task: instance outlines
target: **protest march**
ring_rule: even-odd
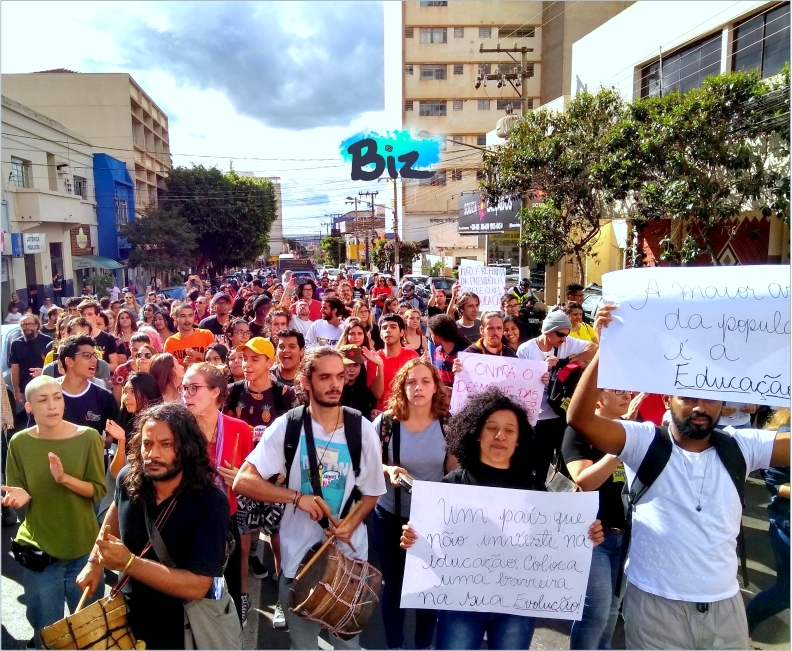
[[[396,301],[381,310],[378,273],[361,282],[322,274],[319,281],[263,268],[250,281],[189,277],[181,299],[169,300],[152,289],[142,310],[127,287],[121,300],[89,295],[67,300],[53,339],[43,334],[38,316],[25,314],[9,351],[15,399],[30,418],[8,441],[3,480],[3,521],[20,522],[11,552],[24,570],[24,598],[36,648],[91,648],[84,640],[114,641],[110,648],[240,648],[256,582],[272,573],[278,589],[271,625],[288,631],[292,648],[315,648],[323,628],[334,648],[357,648],[371,616],[381,617],[386,648],[476,649],[528,649],[542,619],[571,621],[570,649],[607,649],[622,618],[626,648],[748,649],[751,633],[763,620],[789,607],[788,592],[771,587],[744,605],[738,575],[746,476],[761,470],[773,497],[769,536],[788,551],[790,295],[789,266],[630,269],[606,274],[589,336],[583,338],[575,300],[548,308],[535,337],[510,306],[519,293],[506,289],[503,269],[462,265],[449,302],[434,293],[427,306],[409,280],[387,290]],[[405,612],[415,612],[414,640],[406,638]],[[208,309],[199,315],[199,298],[208,299]]]

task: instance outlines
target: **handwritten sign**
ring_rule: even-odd
[[[480,311],[500,310],[500,299],[505,292],[506,274],[506,269],[502,267],[474,266],[459,266],[459,280],[461,292],[473,292],[480,297]]]
[[[535,617],[581,620],[590,568],[592,544],[588,537],[588,528],[597,517],[598,493],[552,493],[414,481],[410,522],[419,539],[407,552],[400,607],[479,612],[493,612]]]
[[[600,355],[599,384],[602,388],[624,389],[746,403],[785,406],[790,405],[790,267],[778,265],[701,268],[648,268],[619,271],[603,275],[603,295],[606,301],[618,303],[612,324],[603,330]]]
[[[508,358],[492,355],[484,355],[473,353],[460,353],[458,357],[464,369],[455,375],[450,405],[451,414],[455,414],[464,406],[470,395],[480,392],[492,386],[496,386],[523,405],[527,413],[531,426],[536,424],[544,388],[541,378],[547,370],[547,362],[541,361]]]

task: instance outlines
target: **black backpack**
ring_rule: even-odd
[[[557,364],[550,370],[550,374],[546,390],[548,403],[558,416],[566,418],[567,410],[574,391],[582,375],[583,369],[579,362],[566,358],[558,360]],[[559,348],[555,347],[553,355],[557,357]]]
[[[284,444],[284,451],[286,467],[286,477],[284,486],[288,486],[291,468],[300,442],[302,430],[305,430],[306,441],[310,471],[311,486],[315,496],[322,497],[321,482],[319,475],[316,451],[313,435],[310,416],[304,406],[299,406],[287,412],[287,423]],[[360,473],[360,464],[362,452],[362,415],[359,411],[343,406],[344,432],[356,481]],[[346,516],[354,503],[363,497],[356,484],[338,516],[343,520]],[[330,524],[324,516],[319,522],[324,530]]]
[[[615,596],[620,596],[623,576],[631,539],[632,521],[633,513],[638,502],[660,475],[670,459],[674,445],[667,427],[656,427],[654,437],[640,465],[629,490],[626,483],[622,492],[622,499],[625,510],[625,530],[618,574],[615,586]],[[716,429],[710,435],[712,443],[721,462],[725,467],[737,491],[743,510],[745,506],[744,487],[747,470],[747,465],[741,450],[733,437],[724,431]],[[744,547],[742,525],[737,539],[740,545]]]

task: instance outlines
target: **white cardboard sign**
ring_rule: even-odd
[[[544,387],[541,378],[547,371],[547,362],[510,358],[493,355],[484,355],[473,353],[459,353],[458,357],[464,369],[455,375],[450,405],[450,413],[455,414],[464,406],[471,394],[478,393],[492,386],[498,387],[505,393],[522,404],[526,411],[531,425],[535,425],[539,414]]]
[[[500,311],[500,299],[505,292],[506,276],[506,269],[502,267],[476,266],[463,265],[458,268],[459,275],[460,293],[471,292],[477,294],[480,300],[480,311]]]
[[[558,619],[580,620],[584,604],[592,552],[587,530],[596,518],[599,501],[598,492],[556,493],[415,481],[413,486],[410,522],[418,537],[416,544],[407,551],[400,607],[477,612],[489,612]]]
[[[603,297],[607,303],[617,303],[613,321],[608,328],[603,328],[600,354],[599,387],[777,406],[790,406],[790,267],[779,265],[754,266],[628,269],[603,275]]]

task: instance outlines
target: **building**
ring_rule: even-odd
[[[276,218],[271,226],[269,237],[269,253],[263,255],[259,260],[262,264],[267,258],[271,262],[277,262],[278,256],[281,254],[289,253],[289,248],[284,239],[283,230],[282,197],[282,190],[280,181],[280,177],[260,177],[254,172],[236,172],[240,177],[251,178],[265,178],[272,182],[276,200]]]
[[[7,297],[15,290],[26,304],[36,307],[42,304],[44,297],[58,298],[71,296],[81,289],[89,269],[104,265],[95,259],[83,269],[75,263],[75,257],[94,256],[97,237],[96,195],[93,179],[94,162],[91,143],[88,138],[14,100],[2,96],[2,176],[4,180],[3,205],[2,296]],[[62,282],[60,293],[53,290],[53,277]]]
[[[124,162],[134,184],[136,210],[142,213],[148,206],[157,204],[159,193],[165,190],[165,177],[172,164],[170,155],[168,117],[128,73],[79,73],[62,69],[34,73],[2,75],[3,94],[89,138],[95,153],[105,153]]]
[[[371,210],[350,210],[334,220],[340,236],[344,237],[346,245],[346,254],[345,260],[361,265],[367,261],[367,253],[378,239],[385,237],[386,212],[392,212],[383,205],[375,204],[376,213],[372,218]]]
[[[120,235],[120,228],[125,224],[135,219],[135,185],[123,161],[107,154],[94,154],[94,179],[96,191],[98,234],[98,253],[105,258],[121,262],[129,258],[129,244]],[[122,287],[127,283],[125,278],[116,278]]]
[[[632,3],[628,2],[414,2],[386,3],[385,66],[386,111],[394,119],[400,119],[403,128],[447,137],[442,161],[431,180],[401,181],[398,205],[401,226],[399,233],[403,240],[423,240],[429,235],[430,254],[453,257],[457,263],[464,257],[484,261],[494,256],[516,265],[519,257],[519,228],[507,228],[485,234],[461,234],[457,228],[462,202],[477,190],[482,149],[491,144],[486,135],[495,129],[496,122],[510,111],[520,114],[520,97],[525,97],[527,111],[571,91],[571,49],[573,40],[594,29]],[[491,51],[499,48],[521,50],[513,53]],[[401,52],[401,58],[387,56],[390,50]]]

